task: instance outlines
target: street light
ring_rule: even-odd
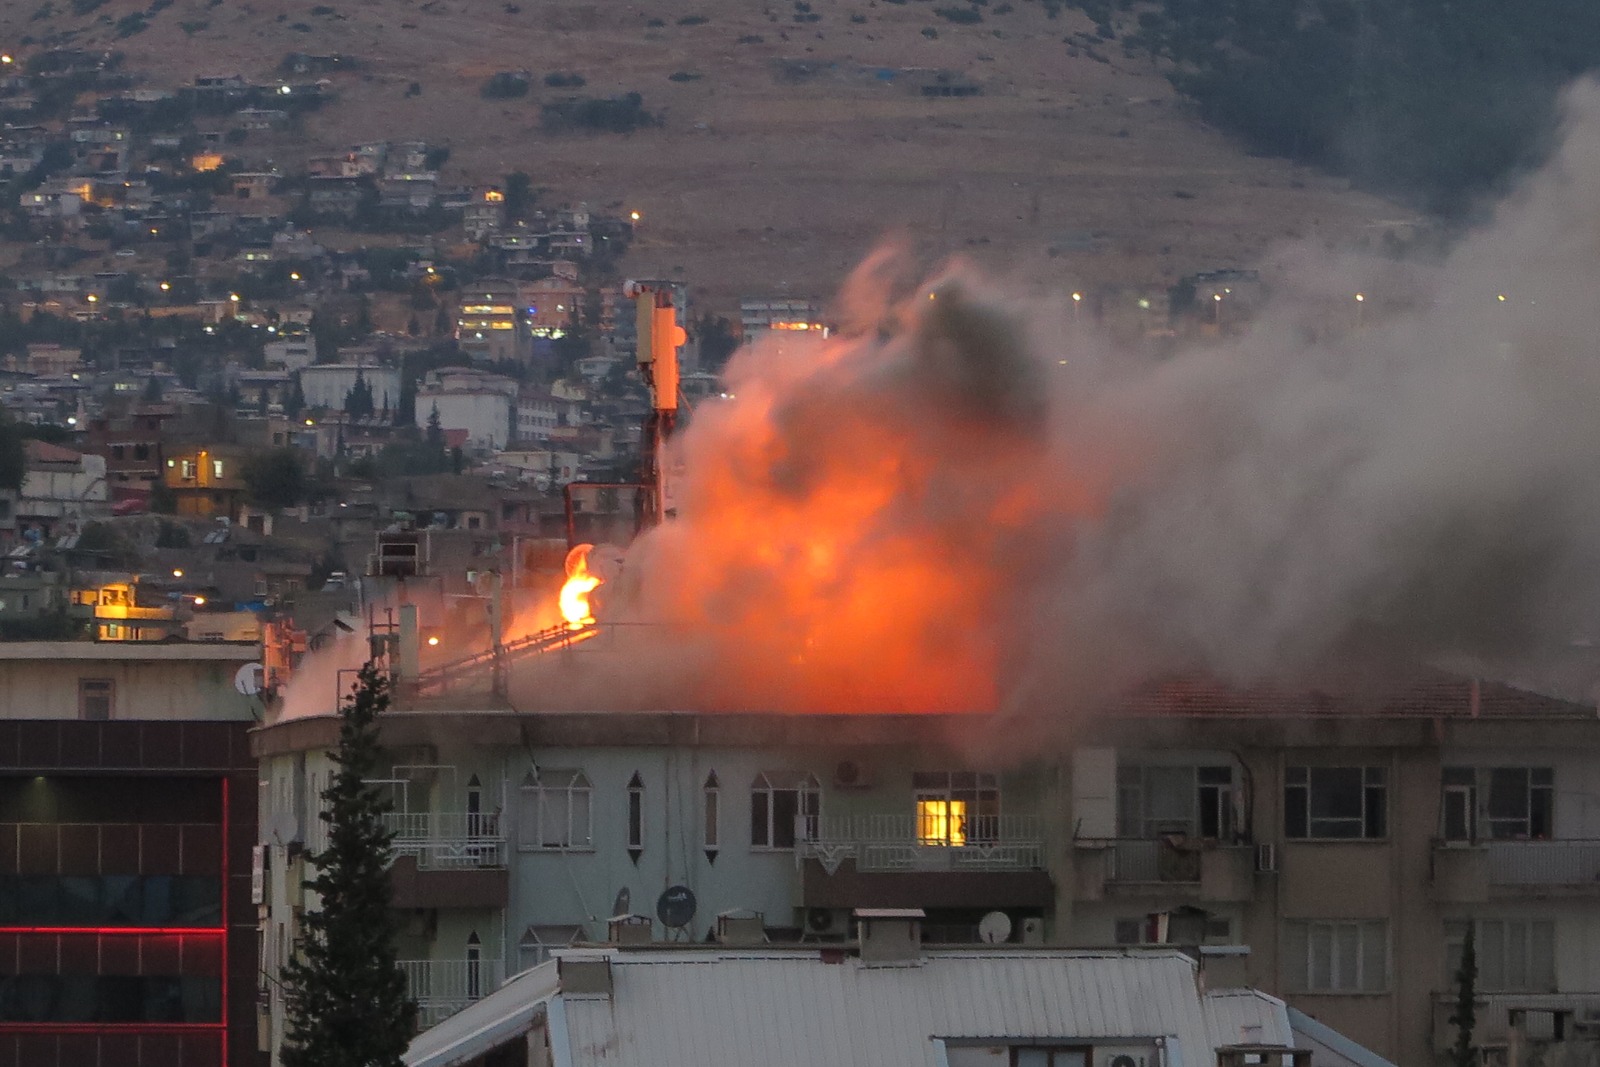
[[[185,573],[182,568],[174,568],[171,573],[173,577],[179,579],[183,578]]]
[[[1213,293],[1214,309],[1214,325],[1220,326],[1220,308],[1223,297],[1220,293]]]
[[[1360,328],[1363,323],[1363,314],[1365,298],[1364,293],[1358,292],[1354,295],[1357,306],[1357,327]]]
[[[1081,292],[1075,291],[1071,293],[1071,298],[1073,302],[1074,318],[1075,325],[1079,321],[1082,297]]]

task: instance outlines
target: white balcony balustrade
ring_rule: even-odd
[[[991,815],[967,816],[934,825],[911,814],[826,817],[799,816],[796,820],[796,860],[815,859],[832,875],[846,859],[854,860],[856,869],[863,872],[924,871],[1006,871],[1042,869],[1043,845],[1041,821],[1036,815]]]
[[[453,869],[500,868],[506,865],[505,831],[502,820],[495,814],[456,812],[389,812],[383,818],[385,828],[395,834],[392,847],[395,856],[415,856],[421,869]]]
[[[424,1029],[434,1025],[497,989],[505,978],[504,960],[495,959],[450,959],[446,960],[403,960],[398,962],[406,978],[409,995],[418,1004],[418,1027]]]

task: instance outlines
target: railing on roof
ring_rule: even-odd
[[[410,997],[417,1003],[419,1030],[433,1026],[497,989],[505,978],[504,961],[499,959],[451,959],[447,960],[400,960],[399,965],[405,976]]]
[[[796,822],[796,860],[815,859],[832,875],[846,859],[854,860],[857,871],[999,871],[1043,869],[1042,821],[1035,815],[967,815],[958,826],[936,836],[929,836],[914,814],[880,814],[872,815],[825,817],[798,816]]]
[[[501,665],[525,657],[571,647],[595,636],[599,629],[593,624],[576,629],[563,624],[550,627],[503,644],[499,650],[490,649],[420,672],[415,679],[401,681],[409,689],[416,691],[440,690],[462,681],[481,678],[495,667],[497,660]]]
[[[440,812],[389,812],[382,817],[385,828],[395,834],[391,851],[394,856],[415,856],[420,869],[461,869],[500,868],[506,866],[506,840],[504,828],[498,815],[490,813]]]
[[[1600,888],[1600,840],[1589,839],[1492,841],[1487,844],[1490,885],[1505,886],[1592,886]]]

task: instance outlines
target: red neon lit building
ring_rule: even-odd
[[[249,707],[239,695],[221,692],[234,673],[225,660],[250,661],[254,649],[236,646],[164,646],[149,660],[150,650],[120,649],[94,658],[103,644],[49,644],[57,658],[26,665],[8,653],[25,646],[0,645],[0,688],[22,681],[40,697],[24,706],[46,717],[19,719],[0,709],[0,1067],[253,1067],[265,1059],[257,1050],[255,1002],[258,965],[250,861],[255,825],[256,773],[248,748]],[[138,719],[139,712],[169,715],[182,705],[208,720]],[[80,718],[49,717],[70,706],[55,693],[71,684]],[[92,657],[62,663],[61,655]]]

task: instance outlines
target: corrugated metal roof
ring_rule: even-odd
[[[1003,1041],[1176,1041],[1184,1063],[1203,1064],[1212,1058],[1211,1028],[1196,986],[1193,960],[1177,952],[1120,953],[1012,951],[928,951],[911,963],[870,965],[852,956],[835,963],[824,962],[817,953],[748,951],[612,953],[613,997],[561,997],[573,1067],[669,1067],[718,1063],[761,1063],[766,1067],[809,1067],[847,1063],[861,1067],[936,1067],[942,1061],[934,1039],[999,1039]],[[1287,1025],[1262,1034],[1261,1041],[1288,1044]]]
[[[1208,991],[1203,998],[1203,1007],[1213,1047],[1243,1044],[1290,1044],[1291,1025],[1284,1001],[1257,990],[1242,988]]]

